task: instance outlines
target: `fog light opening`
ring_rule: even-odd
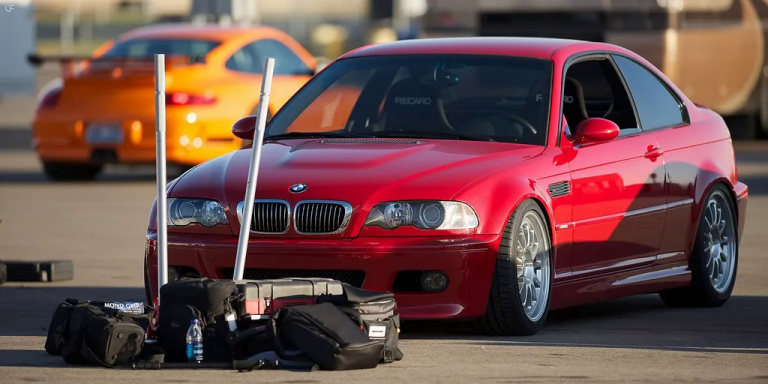
[[[202,146],[203,142],[202,138],[198,137],[195,137],[192,142],[192,143],[195,148],[199,148]]]
[[[426,291],[431,292],[440,292],[444,291],[447,287],[449,282],[448,278],[446,274],[440,271],[427,271],[422,274],[421,283],[421,288]]]
[[[186,146],[189,144],[190,140],[188,136],[186,135],[182,135],[179,140],[180,145],[182,146]]]

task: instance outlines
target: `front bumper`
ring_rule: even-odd
[[[395,292],[399,312],[403,318],[418,319],[437,319],[479,317],[485,313],[488,295],[495,265],[500,235],[477,235],[465,237],[445,238],[419,237],[393,238],[317,239],[298,240],[262,239],[250,241],[245,269],[310,270],[338,270],[361,271],[366,275],[361,288],[379,291],[392,291],[396,276],[402,271],[435,270],[443,271],[449,277],[449,284],[445,291],[437,293],[419,292]],[[193,268],[202,275],[215,278],[225,278],[234,265],[237,246],[237,237],[229,235],[193,235],[168,233],[168,266]],[[147,239],[146,254],[148,284],[154,301],[157,290],[157,232],[150,232]]]

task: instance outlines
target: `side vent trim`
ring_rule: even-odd
[[[553,198],[568,195],[570,192],[570,181],[563,181],[555,183],[549,185],[548,188],[549,193]]]

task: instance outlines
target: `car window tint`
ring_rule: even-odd
[[[628,85],[633,99],[637,108],[643,130],[648,130],[680,125],[685,122],[681,106],[678,100],[660,80],[647,69],[630,59],[620,56],[615,56],[614,58]]]
[[[196,39],[131,39],[117,43],[100,57],[107,58],[151,58],[156,54],[164,54],[170,56],[176,56],[197,57],[204,56],[219,45],[221,42]]]
[[[567,70],[563,93],[563,112],[568,123],[575,131],[581,122],[589,118],[604,118],[615,122],[621,130],[621,134],[629,133],[633,129],[637,129],[638,121],[626,90],[617,71],[610,61],[604,58],[581,61],[571,65]]]
[[[225,67],[231,70],[249,73],[261,73],[262,64],[259,64],[259,59],[251,45],[247,45],[235,52],[226,62]]]
[[[243,47],[230,57],[225,65],[229,69],[242,72],[257,73],[263,73],[263,67],[264,61],[267,57],[271,57],[275,59],[274,75],[310,75],[311,71],[303,61],[289,48],[283,44],[275,40],[269,39],[262,39],[251,43]]]
[[[292,99],[270,123],[267,136],[290,132],[342,131],[386,137],[429,135],[450,138],[451,133],[477,139],[543,145],[546,139],[550,98],[552,62],[546,60],[522,58],[462,55],[419,55],[415,56],[375,56],[340,60],[323,71]]]
[[[372,69],[363,71],[350,71],[342,76],[318,96],[316,100],[303,110],[285,132],[323,132],[334,131],[344,127],[349,119],[352,109],[359,98],[363,87],[369,80],[374,71]]]

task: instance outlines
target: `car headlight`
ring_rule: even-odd
[[[452,201],[397,201],[378,204],[371,210],[364,225],[371,226],[378,226],[385,229],[394,229],[401,226],[413,226],[423,229],[437,229],[441,230],[464,229],[472,229],[478,227],[478,219],[473,209],[465,203]]]
[[[212,227],[219,224],[227,224],[227,219],[222,205],[218,202],[213,200],[199,199],[175,198],[168,198],[168,224],[171,226],[185,226],[194,223],[198,223],[206,227]]]

